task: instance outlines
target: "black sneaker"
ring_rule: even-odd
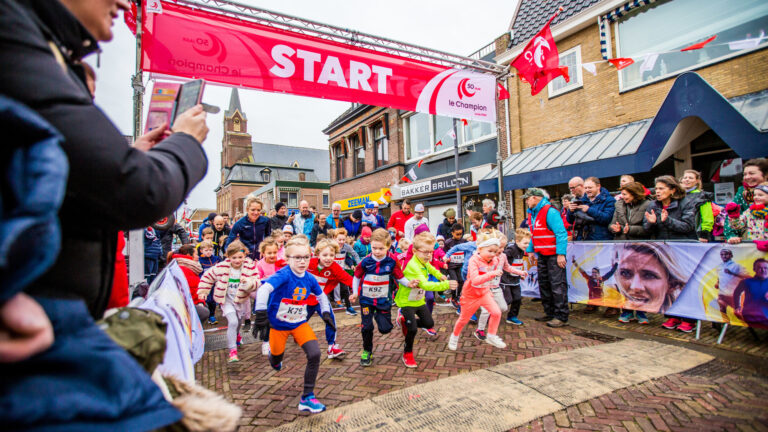
[[[244,319],[243,332],[248,332],[251,328],[251,322],[249,319],[246,319],[245,321]]]
[[[534,321],[542,322],[546,322],[550,321],[555,317],[551,316],[544,315],[539,317],[533,318],[536,320]]]

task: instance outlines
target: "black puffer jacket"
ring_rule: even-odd
[[[16,99],[29,106],[61,132],[65,139],[62,147],[69,161],[70,169],[65,198],[59,214],[62,227],[62,249],[54,267],[24,291],[42,297],[84,299],[93,317],[101,318],[109,299],[113,277],[118,231],[145,227],[171,213],[206,173],[207,160],[201,145],[189,134],[175,133],[146,153],[130,147],[122,134],[100,109],[94,105],[83,81],[83,69],[76,62],[98,49],[97,42],[58,0],[0,0],[0,79],[0,93]]]
[[[645,216],[643,220],[643,226],[646,231],[650,232],[653,238],[658,240],[677,239],[688,239],[697,240],[696,227],[696,208],[697,200],[689,194],[681,200],[672,199],[667,209],[668,217],[663,223],[661,220],[661,213],[663,206],[661,202],[656,200],[652,201],[648,208],[648,212],[654,212],[656,215],[656,223],[652,224],[648,222]]]

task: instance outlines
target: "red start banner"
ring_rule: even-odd
[[[158,12],[145,12],[142,27],[142,71],[188,78],[200,78],[213,82],[262,90],[360,103],[494,123],[496,119],[496,84],[494,75],[455,69],[275,28],[169,2],[163,2]]]

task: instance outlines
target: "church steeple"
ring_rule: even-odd
[[[229,107],[225,112],[223,121],[224,131],[222,142],[221,164],[223,174],[225,168],[228,168],[239,162],[251,160],[252,149],[251,144],[251,136],[247,131],[247,122],[245,113],[243,113],[237,88],[233,88],[230,99]]]
[[[240,101],[238,89],[233,87],[232,91],[228,110],[225,111],[225,117],[232,117],[238,111],[241,115],[243,120],[246,120],[246,116],[243,112]]]

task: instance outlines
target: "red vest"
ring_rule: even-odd
[[[551,205],[547,204],[541,208],[536,217],[535,223],[532,223],[532,217],[530,213],[528,216],[528,224],[532,234],[532,238],[533,248],[536,253],[547,256],[556,254],[556,238],[554,233],[547,228],[547,223],[546,218]]]

